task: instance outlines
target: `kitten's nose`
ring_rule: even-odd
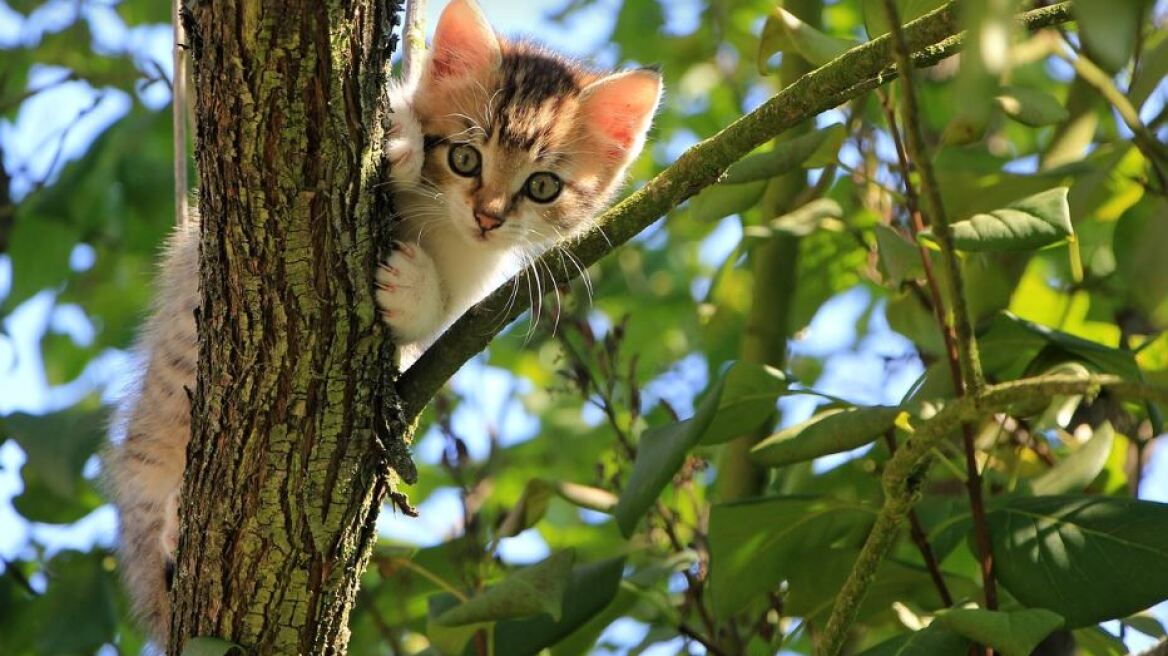
[[[495,230],[504,224],[504,218],[481,211],[474,214],[475,218],[477,224],[484,233],[490,231]]]

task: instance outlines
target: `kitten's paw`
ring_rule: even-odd
[[[407,101],[402,99],[392,103],[393,111],[392,119],[393,124],[386,143],[386,153],[391,163],[390,176],[400,190],[410,189],[416,183],[420,181],[424,156],[424,138],[420,124]]]
[[[163,522],[159,537],[162,550],[169,561],[173,561],[178,546],[180,527],[180,522],[178,512],[179,498],[177,489],[167,499],[163,512]]]
[[[444,304],[437,271],[432,259],[419,245],[397,242],[393,253],[379,265],[376,276],[376,299],[382,315],[393,331],[397,340],[403,344],[417,342],[432,335],[441,325]]]

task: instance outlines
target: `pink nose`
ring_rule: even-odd
[[[475,212],[474,216],[477,224],[484,233],[498,228],[503,225],[504,219],[494,215],[483,212]]]

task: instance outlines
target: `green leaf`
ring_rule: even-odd
[[[768,61],[774,53],[797,54],[814,66],[820,66],[830,61],[855,45],[855,42],[827,35],[805,23],[796,16],[779,6],[772,10],[765,23],[760,41],[757,62],[760,75],[768,75],[770,71]]]
[[[619,589],[626,558],[620,557],[574,567],[565,592],[561,619],[555,620],[545,615],[518,620],[505,620],[496,625],[494,634],[495,654],[537,654],[543,649],[555,645],[604,610],[612,601]]]
[[[446,610],[433,621],[436,625],[446,627],[458,627],[525,617],[545,613],[556,621],[561,621],[565,592],[567,588],[574,558],[574,550],[568,549],[554,553],[539,563],[517,571],[485,591],[467,601]]]
[[[1115,436],[1114,429],[1109,421],[1095,429],[1091,438],[1070,455],[1059,462],[1052,468],[1030,482],[1031,489],[1035,495],[1050,495],[1079,492],[1091,484],[1107,464]]]
[[[1062,616],[1044,609],[1032,608],[1008,612],[992,611],[980,609],[951,609],[937,613],[937,620],[946,627],[976,643],[993,648],[1005,656],[1029,656],[1042,640],[1054,631],[1062,627],[1064,623]]]
[[[1117,497],[1060,496],[1006,499],[988,513],[987,518],[999,580],[1025,606],[1049,609],[1065,617],[1068,628],[1081,627],[1132,614],[1168,598],[1168,515],[1168,504]]]
[[[1168,34],[1163,30],[1157,30],[1146,36],[1147,42],[1145,48],[1140,58],[1140,63],[1132,78],[1128,93],[1129,98],[1135,107],[1140,107],[1168,75]]]
[[[1067,188],[1060,187],[1013,202],[1005,208],[978,215],[952,223],[953,244],[956,248],[965,251],[1009,251],[1032,250],[1058,242],[1073,234],[1067,198]],[[931,231],[926,231],[921,236],[936,241]]]
[[[1122,255],[1116,258],[1116,271],[1123,282],[1131,303],[1145,315],[1160,330],[1168,329],[1168,257],[1164,256],[1164,244],[1168,242],[1168,221],[1163,220],[1168,214],[1168,201],[1164,197],[1148,194],[1122,215],[1115,227],[1113,246],[1115,252]]]
[[[1038,127],[1060,123],[1069,117],[1069,113],[1062,103],[1051,95],[1041,91],[1023,87],[1007,86],[1002,88],[995,101],[998,106],[1006,115],[1024,125]]]
[[[718,183],[705,188],[689,201],[690,216],[696,223],[711,223],[727,216],[747,211],[755,205],[761,198],[766,185],[764,181],[742,184]]]
[[[906,635],[896,636],[862,652],[857,656],[961,656],[967,653],[970,641],[935,621],[925,628]]]
[[[640,437],[632,472],[613,513],[624,537],[630,537],[641,520],[684,462],[689,451],[696,446],[709,427],[717,413],[724,384],[720,382],[711,387],[697,409],[693,418],[647,429]]]
[[[38,654],[94,653],[102,644],[113,641],[117,618],[114,594],[117,586],[111,568],[106,567],[107,555],[99,549],[89,553],[62,551],[44,567],[49,579],[47,592],[33,602],[35,609],[34,615],[42,621],[36,642]]]
[[[519,499],[504,518],[496,532],[499,538],[512,537],[535,525],[545,514],[553,492],[553,487],[546,481],[539,479],[530,479],[526,485]]]
[[[811,460],[821,456],[847,451],[869,443],[893,427],[895,419],[901,411],[898,407],[871,406],[866,407],[832,408],[819,413],[806,421],[783,429],[764,439],[751,449],[751,457],[757,463],[773,467]]]
[[[1002,312],[993,318],[979,333],[978,338],[983,347],[982,351],[983,365],[987,373],[1006,380],[1022,377],[1034,368],[1033,364],[1041,355],[1044,365],[1040,370],[1044,370],[1061,362],[1080,361],[1099,372],[1117,375],[1133,381],[1140,381],[1140,373],[1131,352],[1114,348],[1022,319],[1008,312]]]
[[[880,263],[890,283],[897,287],[904,281],[920,279],[924,277],[924,269],[919,250],[915,244],[896,230],[879,222],[874,228]]]
[[[18,443],[28,457],[21,471],[26,485],[24,492],[14,500],[15,507],[30,514],[25,518],[38,521],[61,522],[73,521],[101,503],[90,484],[82,478],[82,471],[86,462],[96,451],[101,442],[106,421],[104,409],[85,410],[75,406],[67,410],[41,416],[16,413],[6,416],[5,423],[10,436]]]
[[[197,637],[188,641],[183,649],[182,656],[243,656],[244,650],[237,644],[215,637]]]
[[[1158,640],[1168,636],[1168,632],[1165,628],[1161,621],[1150,613],[1141,613],[1123,619],[1121,623],[1147,636]]]
[[[863,8],[864,20],[869,40],[875,39],[890,31],[889,23],[884,6],[884,0],[863,0]],[[916,18],[945,4],[946,0],[896,0],[898,13],[902,23],[906,24]]]
[[[1092,656],[1128,656],[1129,650],[1122,640],[1098,626],[1093,626],[1087,628],[1076,630],[1072,632],[1075,643],[1076,653],[1088,654]]]
[[[169,7],[166,3],[157,2],[150,0],[123,0],[117,4],[117,12],[128,25],[132,25],[148,23],[168,23],[172,20]]]
[[[1140,30],[1140,24],[1151,3],[1144,0],[1124,0],[1120,3],[1106,0],[1076,0],[1072,7],[1084,46],[1091,59],[1110,73],[1115,73],[1124,68],[1134,52]]]
[[[79,239],[79,232],[74,226],[36,216],[18,209],[10,239],[10,248],[8,254],[11,259],[12,275],[11,287],[0,308],[9,312],[22,302],[43,289],[60,287],[70,274],[69,259],[73,249]]]
[[[713,610],[718,617],[731,617],[756,597],[774,589],[800,567],[800,560],[835,543],[841,536],[867,524],[872,518],[872,511],[829,498],[801,496],[777,497],[715,505],[711,510],[709,535],[710,555],[710,588]]]
[[[834,124],[825,128],[789,139],[776,145],[774,149],[766,152],[751,154],[731,166],[717,186],[742,184],[767,180],[801,168],[819,168],[835,162],[837,154],[847,133],[843,124]]]
[[[800,237],[805,237],[820,229],[833,229],[840,230],[843,226],[841,220],[843,216],[843,210],[837,201],[829,198],[823,198],[814,200],[771,221],[769,225],[772,233],[780,233]]]
[[[718,393],[717,407],[703,404],[695,415],[694,421],[708,425],[699,442],[706,445],[720,444],[758,430],[766,420],[774,415],[778,398],[786,392],[789,383],[782,371],[769,366],[739,361],[731,364],[722,378],[714,384],[721,390],[711,389],[711,394]],[[703,413],[712,415],[707,418]]]

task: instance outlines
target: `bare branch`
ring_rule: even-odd
[[[411,86],[416,82],[421,73],[421,66],[425,51],[425,28],[426,0],[407,0],[406,4],[404,25],[402,30],[403,42],[402,68],[401,73],[402,78]]]

